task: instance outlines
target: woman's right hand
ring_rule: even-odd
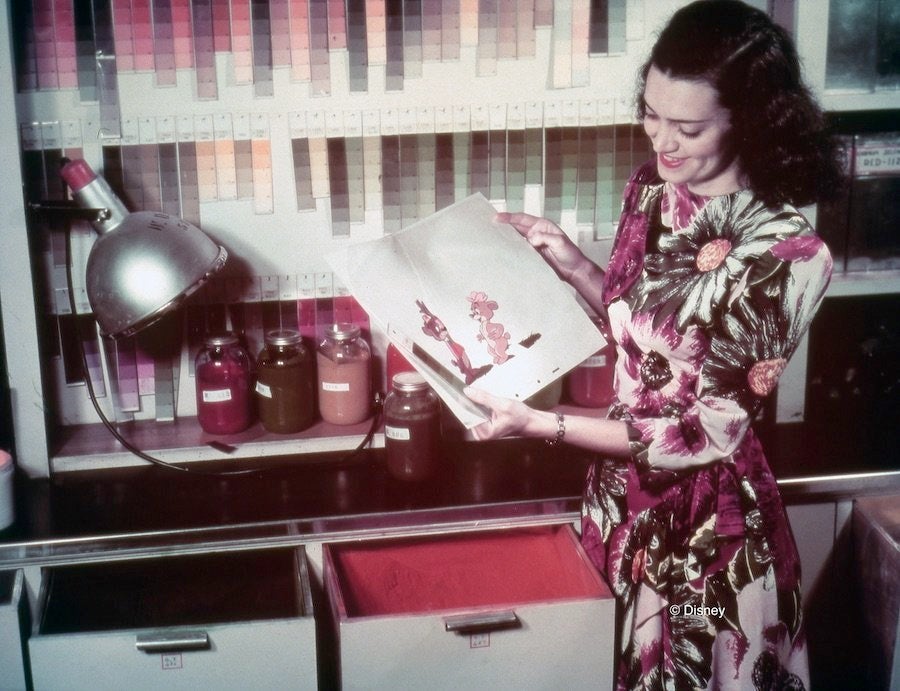
[[[499,212],[496,217],[496,221],[510,224],[538,250],[547,262],[562,279],[571,283],[573,277],[580,271],[586,271],[591,263],[574,242],[552,221],[524,213]]]

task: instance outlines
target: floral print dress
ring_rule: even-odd
[[[654,163],[634,173],[626,188],[623,212],[603,288],[610,336],[617,346],[616,393],[609,417],[627,422],[631,444],[631,457],[601,460],[588,473],[583,506],[582,541],[591,559],[605,573],[625,613],[617,685],[623,689],[800,689],[808,687],[805,639],[801,623],[799,558],[774,478],[750,426],[813,317],[830,279],[832,263],[828,249],[793,207],[767,208],[748,189],[717,197],[701,197],[658,179]]]

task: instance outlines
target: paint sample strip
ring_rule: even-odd
[[[497,71],[498,45],[499,17],[499,0],[483,0],[478,4],[477,27],[478,39],[476,53],[476,76],[494,76]]]
[[[426,218],[435,212],[436,208],[435,172],[436,168],[436,154],[435,135],[432,133],[416,134],[416,144],[418,159],[418,166],[417,207],[416,214],[419,219]]]
[[[218,197],[217,175],[216,168],[216,146],[213,127],[212,116],[204,115],[195,117],[194,124],[196,161],[199,203],[216,201]]]
[[[289,11],[290,35],[290,50],[291,80],[305,82],[311,81],[310,48],[308,4],[307,0],[290,0]]]
[[[231,50],[233,61],[235,84],[253,84],[253,38],[251,22],[251,0],[231,0]]]
[[[344,0],[327,0],[328,47],[329,50],[341,50],[347,48],[346,22]]]
[[[54,35],[56,46],[56,64],[58,84],[60,88],[78,88],[74,15],[72,4],[66,0],[52,0],[53,4],[54,26]]]
[[[229,3],[218,0],[211,0],[213,12],[213,31],[215,52],[230,52],[232,44],[231,39],[231,9]]]
[[[172,86],[176,84],[177,78],[175,63],[174,32],[172,21],[172,9],[171,0],[153,0],[152,7],[153,49],[156,86]]]
[[[363,140],[362,136],[347,136],[345,140],[345,152],[347,169],[348,203],[349,219],[351,223],[365,223],[365,174]]]
[[[213,0],[193,0],[191,4],[192,12],[193,40],[195,71],[195,80],[197,97],[203,100],[214,99],[218,98],[217,75],[215,53],[214,19]]]
[[[363,137],[362,141],[364,200],[365,210],[375,212],[379,217],[383,209],[382,197],[383,193],[381,178],[382,158],[380,130],[381,131],[380,113],[376,110],[364,111],[362,118],[362,127]]]
[[[178,164],[177,146],[174,142],[158,143],[159,181],[161,202],[160,210],[176,218],[181,218],[180,187]]]
[[[313,0],[308,4],[309,16],[309,39],[311,83],[313,96],[331,95],[331,88],[330,66],[328,50],[329,42],[328,15],[328,3]]]
[[[331,211],[331,225],[332,237],[346,237],[350,235],[349,197],[347,178],[347,165],[345,141],[342,137],[327,138],[328,164]]]
[[[193,68],[193,36],[191,26],[191,0],[172,0],[172,15],[173,43],[176,69]]]
[[[213,116],[214,132],[214,141],[216,180],[219,200],[232,200],[238,198],[237,189],[237,179],[234,144],[232,119],[231,115],[226,113],[218,113]]]
[[[454,166],[454,150],[453,145],[454,137],[453,133],[445,132],[435,134],[435,209],[439,210],[455,203]]]
[[[384,234],[390,234],[401,229],[401,190],[400,139],[399,135],[387,135],[382,138],[381,160],[382,164],[383,214]]]
[[[269,214],[274,213],[274,193],[270,133],[268,116],[263,113],[255,113],[251,118],[251,148],[254,212],[258,214]]]
[[[385,7],[386,55],[385,78],[385,91],[402,91],[405,74],[404,55],[403,15],[402,0],[386,0]]]
[[[349,87],[351,92],[365,92],[368,88],[368,69],[369,53],[367,43],[367,33],[366,4],[365,0],[347,0],[347,41],[349,64]]]
[[[153,41],[154,41],[152,16],[150,0],[132,0],[132,32],[134,52],[134,70],[152,72],[155,66]],[[80,4],[76,2],[76,7]]]
[[[441,43],[441,59],[447,61],[459,60],[460,55],[461,29],[460,0],[441,0],[440,19]]]
[[[75,3],[74,10],[76,49],[76,58],[78,77],[79,98],[83,102],[92,102],[97,100],[96,48],[94,38],[93,12],[89,3]],[[34,73],[36,82],[36,65],[33,65]],[[32,41],[32,50],[37,50]],[[36,56],[32,55],[32,60]]]
[[[372,65],[384,65],[386,61],[386,0],[365,0],[364,9],[365,25],[364,29],[367,45],[367,64]],[[358,0],[348,1],[348,23],[351,3],[355,5]]]
[[[421,77],[422,73],[423,50],[422,37],[422,7],[421,0],[403,0],[403,46],[404,76],[408,78],[413,77]]]
[[[37,81],[37,88],[42,89],[59,89],[59,75],[57,57],[54,12],[51,4],[52,0],[33,0],[32,7],[32,40],[34,48],[35,66]]]
[[[515,59],[517,55],[518,43],[517,39],[518,23],[518,13],[516,0],[498,0],[497,7],[497,58],[502,59]]]
[[[252,76],[254,87],[254,97],[269,97],[274,96],[272,34],[269,0],[251,0],[252,60]]]
[[[135,69],[132,5],[131,0],[113,0],[114,37],[116,49],[116,58],[118,70],[131,71]],[[60,3],[65,0],[55,0]]]
[[[269,6],[271,35],[271,43],[272,65],[278,67],[291,66],[291,51],[290,0],[270,0]]]
[[[593,224],[597,194],[597,142],[598,134],[597,127],[588,126],[579,128],[577,175],[576,222],[580,224]]]
[[[442,20],[441,16],[442,0],[421,0],[421,31],[422,61],[442,61]]]

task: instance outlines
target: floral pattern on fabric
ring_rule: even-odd
[[[610,334],[617,346],[616,399],[608,415],[628,425],[631,457],[599,461],[588,474],[583,503],[582,542],[591,559],[605,573],[625,612],[618,683],[620,689],[807,688],[808,678],[799,589],[799,559],[776,484],[750,424],[773,389],[823,297],[832,269],[830,254],[802,216],[791,207],[767,208],[748,191],[707,198],[657,180],[653,164],[636,171],[625,192],[625,203],[604,286]]]

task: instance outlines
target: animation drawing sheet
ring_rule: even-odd
[[[472,427],[485,419],[483,412],[461,393],[467,384],[500,396],[525,400],[585,360],[606,343],[569,288],[513,227],[495,221],[496,209],[479,193],[448,207],[390,236],[346,246],[329,257],[329,262],[363,308],[426,379],[466,427]]]

